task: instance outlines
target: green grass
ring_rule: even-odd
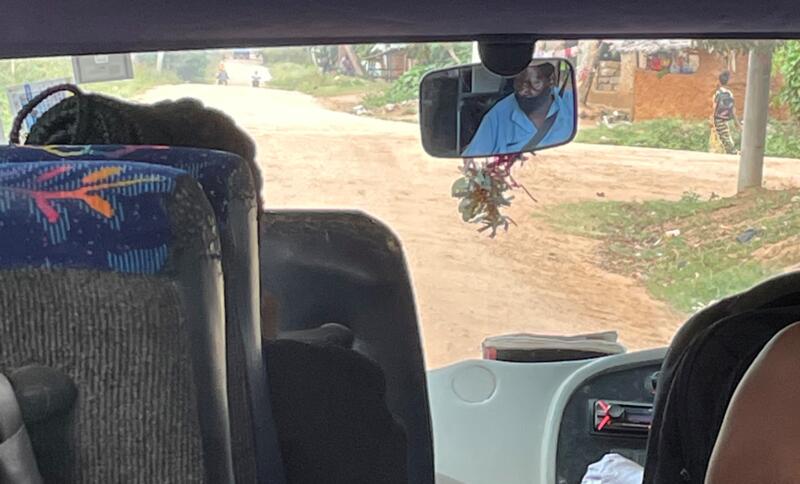
[[[688,122],[676,119],[666,119],[616,125],[612,128],[601,126],[580,129],[575,141],[585,143],[618,145],[699,151],[708,151],[708,143],[710,133],[708,123]]]
[[[6,93],[8,87],[34,81],[62,78],[72,78],[72,65],[69,57],[55,57],[17,60],[13,63],[9,60],[0,60],[0,119],[7,134],[12,122],[12,114],[9,110],[8,99]],[[129,100],[148,89],[157,85],[170,84],[180,82],[175,73],[170,71],[156,72],[154,67],[146,64],[134,63],[134,70],[135,78],[130,80],[96,83],[81,85],[85,91],[101,93]]]
[[[156,71],[154,67],[138,64],[134,66],[135,79],[88,84],[81,86],[84,90],[92,92],[104,94],[123,99],[131,99],[153,87],[160,85],[171,84],[177,84],[182,82],[174,72],[165,70],[160,73]]]
[[[600,126],[580,129],[575,142],[684,150],[707,152],[710,134],[710,124],[706,122],[696,122],[673,119],[663,119],[615,125],[614,127]],[[800,158],[800,124],[793,122],[770,121],[767,132],[766,153],[769,156]],[[740,143],[738,130],[734,130],[734,139],[738,147]]]
[[[692,312],[712,301],[745,289],[797,262],[800,250],[793,249],[800,241],[800,203],[791,201],[797,191],[759,191],[733,198],[705,200],[689,192],[679,201],[659,200],[640,202],[590,201],[556,205],[543,214],[550,224],[565,232],[599,240],[601,261],[606,269],[642,280],[653,296],[667,302],[679,311]],[[751,227],[760,233],[747,243],[737,242],[737,237]],[[679,230],[681,235],[670,236],[669,232]]]
[[[324,74],[316,67],[312,65],[305,65],[288,62],[282,62],[268,65],[272,79],[267,85],[273,88],[298,91],[320,97],[326,97],[353,94],[365,94],[386,90],[386,83],[377,81],[341,75]]]

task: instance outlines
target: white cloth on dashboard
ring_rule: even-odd
[[[611,355],[623,353],[627,350],[618,340],[618,335],[616,331],[604,331],[606,332],[588,333],[567,336],[557,335],[548,335],[525,333],[520,333],[492,336],[485,339],[482,344],[483,348],[492,347],[498,350],[531,350],[554,349],[582,351],[588,351]]]
[[[643,480],[643,467],[635,462],[615,453],[611,453],[603,456],[601,460],[588,466],[587,471],[580,484],[641,484]]]

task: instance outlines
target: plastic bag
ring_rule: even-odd
[[[635,462],[615,453],[606,454],[600,461],[598,461],[588,466],[587,471],[580,484],[641,484],[643,479],[643,467]]]

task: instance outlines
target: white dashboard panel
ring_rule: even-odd
[[[588,378],[610,370],[661,361],[667,349],[663,348],[587,360],[547,363],[513,363],[484,360],[469,360],[428,372],[428,383],[433,425],[435,462],[438,484],[553,484],[556,474],[555,467],[558,432],[564,407],[572,393]]]

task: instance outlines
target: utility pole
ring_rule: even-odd
[[[160,51],[157,53],[156,64],[156,71],[158,72],[162,72],[163,67],[163,63],[165,55],[165,51]]]
[[[599,62],[599,57],[602,40],[588,40],[584,41],[579,41],[578,61],[577,72],[577,81],[578,99],[582,106],[587,106],[589,96]]]
[[[763,175],[763,166],[766,138],[766,131],[769,112],[769,96],[773,46],[753,47],[749,53],[746,92],[744,109],[742,138],[737,191],[741,192],[749,188],[762,187]]]
[[[351,45],[345,45],[343,48],[344,54],[349,60],[353,68],[354,72],[357,76],[364,76],[364,72],[359,59]]]

